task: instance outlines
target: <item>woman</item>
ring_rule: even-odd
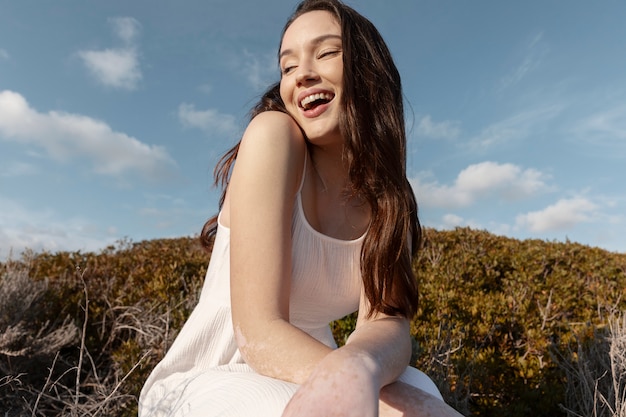
[[[421,239],[415,200],[405,174],[405,136],[400,78],[385,43],[369,21],[337,0],[304,0],[284,28],[279,55],[281,81],[268,90],[258,105],[240,143],[225,156],[216,170],[218,180],[226,184],[219,215],[208,222],[202,233],[206,243],[215,235],[213,251],[200,301],[163,361],[155,369],[144,386],[140,400],[140,416],[324,416],[459,415],[444,403],[435,385],[422,373],[408,366],[411,350],[408,321],[416,312],[417,284],[410,265]],[[328,323],[358,309],[357,326],[344,347],[336,348]]]

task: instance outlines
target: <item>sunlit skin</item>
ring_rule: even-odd
[[[263,112],[251,122],[243,136],[222,209],[221,222],[231,230],[231,293],[233,324],[239,349],[246,362],[259,373],[302,385],[284,412],[284,417],[331,416],[432,416],[429,410],[438,407],[443,410],[438,416],[458,415],[441,401],[413,387],[394,382],[407,366],[411,352],[408,319],[375,314],[368,318],[369,306],[362,290],[356,329],[344,347],[333,350],[289,323],[289,304],[291,261],[291,215],[305,164],[307,168],[302,194],[303,206],[308,222],[321,233],[339,239],[352,240],[365,232],[370,219],[369,207],[360,200],[346,197],[347,171],[341,159],[343,140],[339,127],[343,75],[341,31],[337,21],[328,12],[316,11],[299,16],[285,32],[280,51],[281,93],[290,115],[276,112]],[[321,106],[302,106],[302,99],[314,94],[322,94]],[[310,141],[309,152],[300,129],[304,131]]]
[[[312,144],[323,147],[332,146],[335,150],[343,147],[343,139],[339,130],[339,120],[342,109],[341,100],[343,77],[343,52],[340,26],[329,12],[315,11],[307,13],[294,21],[286,31],[283,38],[279,55],[279,65],[281,70],[280,93],[287,110],[301,127]],[[311,109],[302,106],[302,99],[316,93],[324,96],[322,104]]]

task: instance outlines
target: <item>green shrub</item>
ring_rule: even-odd
[[[424,353],[415,364],[427,370],[433,367],[433,359],[443,352],[438,344],[444,331],[446,338],[454,342],[444,351],[449,382],[463,391],[459,397],[466,399],[470,415],[545,416],[565,415],[561,405],[565,399],[565,374],[561,366],[552,359],[557,354],[571,362],[576,359],[568,356],[570,344],[588,323],[602,324],[610,313],[624,309],[624,289],[626,285],[626,256],[573,243],[554,243],[535,240],[518,241],[468,229],[443,232],[428,231],[424,249],[415,264],[421,290],[419,313],[413,322],[413,332]]]
[[[420,283],[419,312],[410,325],[414,346],[412,363],[435,379],[446,401],[466,416],[570,416],[583,406],[573,405],[572,385],[572,369],[580,369],[580,346],[594,346],[609,318],[625,310],[626,256],[569,242],[561,243],[532,240],[519,241],[469,229],[438,231],[428,229],[423,250],[413,265]],[[123,241],[96,254],[76,252],[27,254],[20,260],[0,264],[0,373],[0,408],[14,415],[136,416],[136,398],[150,371],[163,356],[198,300],[209,258],[193,238],[181,238],[138,242]],[[336,340],[342,345],[354,327],[357,315],[353,314],[331,324]],[[17,293],[25,303],[11,303]]]

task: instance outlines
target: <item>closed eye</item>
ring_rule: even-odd
[[[321,59],[323,58],[335,56],[339,54],[341,52],[338,50],[330,50],[328,51],[323,51],[323,52],[319,54],[318,58]]]
[[[281,71],[282,74],[285,75],[289,73],[295,69],[295,66],[288,66],[284,68]]]

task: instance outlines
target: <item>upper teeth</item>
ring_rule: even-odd
[[[328,93],[316,93],[318,94],[313,94],[308,96],[301,100],[301,103],[300,103],[303,108],[314,101],[323,99],[326,100],[330,100],[332,99],[332,95]]]

